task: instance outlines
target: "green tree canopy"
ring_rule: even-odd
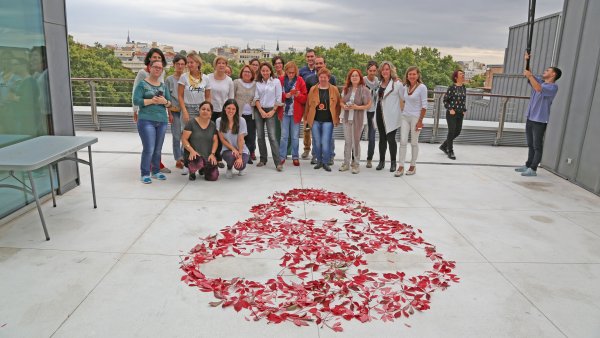
[[[118,78],[133,79],[136,75],[130,70],[122,66],[121,61],[115,57],[112,50],[102,47],[98,42],[91,46],[75,42],[73,36],[68,36],[71,74],[71,78],[101,78],[105,79]],[[131,99],[132,83],[128,82],[118,82],[96,81],[96,95],[98,105],[113,106],[126,106],[131,105]],[[88,82],[78,81],[72,81],[72,90],[74,105],[86,105],[90,104],[90,88]]]
[[[474,76],[466,83],[466,86],[469,88],[479,88],[484,87],[485,77],[486,79],[485,74],[478,74]]]
[[[372,56],[368,54],[358,52],[346,42],[341,42],[332,47],[314,46],[316,55],[325,57],[327,66],[338,79],[338,85],[343,85],[348,71],[352,68],[357,68],[366,74],[366,66],[369,60],[374,60],[378,62],[389,61],[397,68],[397,75],[404,82],[404,74],[407,68],[414,65],[420,68],[423,82],[431,90],[437,85],[452,85],[451,76],[454,70],[459,69],[459,65],[453,60],[452,56],[442,56],[438,49],[424,46],[416,49],[408,47],[399,48],[388,46],[381,49]],[[73,36],[69,36],[72,77],[127,78],[132,78],[136,75],[121,65],[121,61],[113,55],[113,51],[103,47],[98,43],[93,46],[88,46],[74,42]],[[107,98],[110,103],[130,104],[131,84],[102,82],[98,86],[102,93],[99,97]],[[305,65],[305,52],[285,52],[280,54],[285,62],[295,61],[299,68]],[[198,53],[203,61],[202,72],[208,74],[214,71],[212,64],[216,56],[208,53]],[[74,97],[87,96],[89,102],[89,90],[85,83],[74,83],[73,87]],[[232,69],[232,75],[234,79],[238,77],[242,64],[230,61],[229,65]],[[475,78],[476,82],[472,82],[471,86],[479,86],[480,78]],[[183,49],[180,54],[188,54]],[[129,85],[129,90],[121,87]]]

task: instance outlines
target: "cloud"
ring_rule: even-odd
[[[487,58],[486,62],[501,63],[508,38],[508,30],[510,26],[527,21],[527,3],[520,0],[458,0],[441,2],[437,0],[404,1],[372,0],[332,0],[325,2],[310,0],[221,0],[217,1],[161,0],[128,1],[106,0],[101,2],[89,0],[67,0],[68,31],[79,41],[90,43],[97,41],[103,43],[124,43],[127,31],[131,30],[132,38],[141,41],[154,41],[172,45],[177,49],[194,49],[204,51],[224,43],[244,47],[248,42],[252,46],[265,45],[273,50],[278,39],[282,48],[293,46],[300,48],[317,45],[332,46],[339,42],[347,42],[358,51],[372,53],[385,46],[432,46],[445,53],[454,53],[455,59],[474,59]],[[546,0],[538,2],[537,17],[557,12],[562,9],[562,0]]]

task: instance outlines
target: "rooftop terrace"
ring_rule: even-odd
[[[174,170],[166,181],[143,185],[138,181],[141,144],[136,133],[100,132],[84,131],[77,134],[98,136],[99,144],[93,145],[98,209],[92,208],[87,167],[80,167],[81,186],[59,197],[56,209],[46,199],[43,208],[52,240],[45,241],[35,208],[0,226],[0,337],[442,337],[599,337],[600,325],[600,197],[540,168],[538,177],[523,178],[512,170],[526,158],[527,148],[456,144],[457,161],[448,160],[433,144],[421,143],[417,175],[394,178],[387,170],[363,169],[359,175],[337,172],[341,163],[339,154],[331,173],[315,170],[304,160],[299,168],[287,163],[283,172],[276,172],[271,164],[260,169],[250,165],[245,176],[226,179],[223,174],[217,182],[190,181],[173,167],[169,136],[165,139],[163,161]],[[461,281],[431,295],[431,309],[391,322],[343,321],[344,333],[314,325],[298,327],[291,323],[269,324],[265,321],[247,321],[248,312],[209,306],[215,297],[181,282],[180,260],[199,240],[250,216],[250,207],[263,202],[276,191],[287,191],[294,188],[320,188],[335,192],[343,192],[393,219],[415,225],[446,259],[456,261],[455,271]],[[207,264],[205,273],[225,278],[242,277],[264,282],[281,271],[278,252],[244,257],[223,258]],[[422,271],[424,262],[413,255],[378,253],[367,258],[371,272]],[[294,211],[309,219],[342,218],[338,210],[327,206],[306,203]],[[336,150],[340,154],[344,141],[338,140]]]

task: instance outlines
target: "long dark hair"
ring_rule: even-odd
[[[144,63],[147,67],[150,63],[151,56],[155,53],[158,53],[161,57],[161,59],[163,67],[165,67],[167,66],[167,62],[163,53],[159,48],[151,48],[146,55],[144,59]]]
[[[263,79],[261,72],[262,68],[264,67],[268,67],[270,71],[270,78],[275,78],[275,76],[272,65],[271,64],[267,62],[263,62],[259,67],[259,68],[255,77],[255,81],[258,82],[266,82],[268,79],[267,80]]]
[[[239,107],[237,101],[234,99],[229,99],[225,101],[221,114],[221,120],[219,128],[219,131],[223,133],[227,133],[228,131],[229,120],[226,111],[226,106],[233,104],[236,110],[235,114],[233,117],[233,126],[231,130],[231,134],[238,134],[239,130]]]

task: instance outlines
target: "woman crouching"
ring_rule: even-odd
[[[182,135],[182,142],[184,146],[184,164],[189,170],[189,180],[195,180],[197,171],[204,175],[205,180],[210,181],[217,181],[219,174],[215,152],[216,152],[218,145],[217,129],[214,122],[210,121],[213,110],[212,104],[206,100],[199,105],[199,115],[194,117],[187,122]]]
[[[238,175],[243,177],[245,168],[250,156],[250,152],[245,143],[245,137],[247,134],[247,127],[246,120],[239,115],[239,108],[237,102],[233,99],[228,99],[224,104],[221,117],[216,120],[216,125],[219,137],[223,146],[221,155],[227,165],[226,178],[233,178],[232,168],[238,169]]]

